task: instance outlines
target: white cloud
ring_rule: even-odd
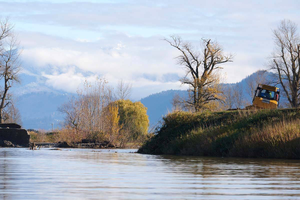
[[[97,75],[88,76],[88,77],[83,76],[83,74],[79,73],[76,72],[75,67],[71,67],[64,73],[56,73],[50,74],[42,73],[42,76],[48,79],[46,81],[46,85],[47,85],[59,90],[63,90],[68,92],[75,93],[79,88],[85,81],[92,82],[93,82],[97,79]]]
[[[22,58],[28,72],[33,71],[37,74],[43,74],[49,86],[67,91],[74,91],[82,80],[99,76],[104,76],[114,85],[121,79],[133,83],[136,95],[142,97],[148,92],[160,91],[164,89],[178,89],[178,82],[174,80],[164,80],[164,76],[168,74],[184,75],[184,69],[176,64],[175,57],[179,55],[177,51],[161,39],[172,34],[177,34],[197,45],[201,38],[211,38],[218,41],[223,47],[225,51],[234,54],[233,62],[225,65],[223,72],[227,74],[226,82],[237,82],[259,69],[266,68],[265,63],[273,48],[272,31],[282,19],[288,18],[300,24],[299,1],[293,0],[242,1],[228,0],[230,1],[178,0],[171,1],[165,0],[139,1],[129,0],[75,2],[66,0],[62,3],[55,1],[10,1],[0,0],[0,5],[3,11],[1,15],[9,15],[14,23],[22,44],[24,48]]]
[[[174,57],[179,53],[158,37],[147,38],[133,37],[123,37],[116,41],[110,44],[106,40],[101,40],[87,43],[83,43],[79,41],[65,41],[55,37],[37,34],[35,38],[25,40],[29,47],[23,50],[22,59],[24,62],[24,67],[27,72],[31,70],[41,74],[46,80],[46,84],[51,87],[69,92],[76,92],[79,86],[84,80],[97,77],[105,77],[112,86],[116,87],[118,80],[122,80],[133,83],[133,88],[143,88],[141,92],[134,92],[133,98],[138,99],[150,94],[149,92],[161,91],[164,89],[173,89],[178,88],[178,79],[174,81],[174,78],[182,76],[184,72],[181,67],[177,65]],[[39,43],[43,47],[38,47]]]

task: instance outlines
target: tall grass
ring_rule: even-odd
[[[189,155],[206,156],[221,156],[244,157],[293,158],[300,158],[300,148],[298,146],[300,139],[300,110],[286,109],[284,110],[234,111],[196,114],[181,112],[172,113],[165,117],[162,126],[157,130],[157,134],[150,140],[145,143],[139,150],[140,153],[161,154]]]
[[[300,148],[299,144],[300,140],[300,119],[290,119],[286,120],[282,120],[277,123],[268,124],[260,129],[256,128],[250,130],[240,138],[235,143],[229,155],[231,156],[248,157],[257,157],[280,158],[300,158]]]

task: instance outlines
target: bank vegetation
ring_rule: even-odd
[[[291,159],[300,158],[300,109],[283,109],[281,110],[258,110],[254,111],[246,110],[241,110],[218,112],[192,113],[179,111],[171,113],[164,118],[161,127],[158,128],[155,136],[148,141],[139,149],[138,153],[153,154],[165,154],[180,155],[203,156],[234,157],[276,158],[286,158]]]
[[[65,116],[65,120],[61,129],[50,133],[36,132],[30,132],[32,142],[40,142],[63,143],[65,147],[91,147],[95,148],[110,147],[118,147],[122,148],[127,147],[135,147],[141,145],[148,137],[148,133],[149,121],[147,113],[147,108],[140,102],[133,102],[127,98],[128,98],[130,88],[121,81],[116,93],[109,85],[107,81],[103,79],[98,79],[93,82],[85,82],[82,87],[78,90],[77,95],[75,95],[62,105],[59,109]]]

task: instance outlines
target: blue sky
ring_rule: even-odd
[[[187,40],[197,47],[200,42],[201,38],[209,38],[217,41],[223,48],[226,53],[234,54],[233,62],[225,65],[222,72],[224,82],[237,82],[259,69],[266,69],[268,60],[274,48],[272,32],[283,19],[289,19],[300,25],[300,1],[292,0],[241,1],[235,0],[220,1],[188,0],[107,0],[73,1],[69,0],[57,1],[28,1],[22,0],[16,1],[0,0],[1,16],[3,18],[8,16],[13,24],[23,49],[22,57],[24,72],[42,78],[48,87],[69,92],[76,92],[78,87],[85,79],[93,80],[97,77],[105,77],[114,87],[120,79],[133,84],[132,99],[138,99],[153,93],[169,89],[184,89],[177,80],[185,74],[184,69],[177,65],[175,58],[179,53],[162,40],[171,35],[178,35]]]

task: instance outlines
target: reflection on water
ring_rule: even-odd
[[[141,155],[134,153],[130,150],[99,150],[65,149],[61,151],[55,151],[47,149],[32,151],[25,149],[17,149],[1,148],[0,153],[0,199],[6,200],[27,199],[153,199],[296,199],[300,198],[300,163],[295,160],[264,160],[217,158],[185,157]]]

